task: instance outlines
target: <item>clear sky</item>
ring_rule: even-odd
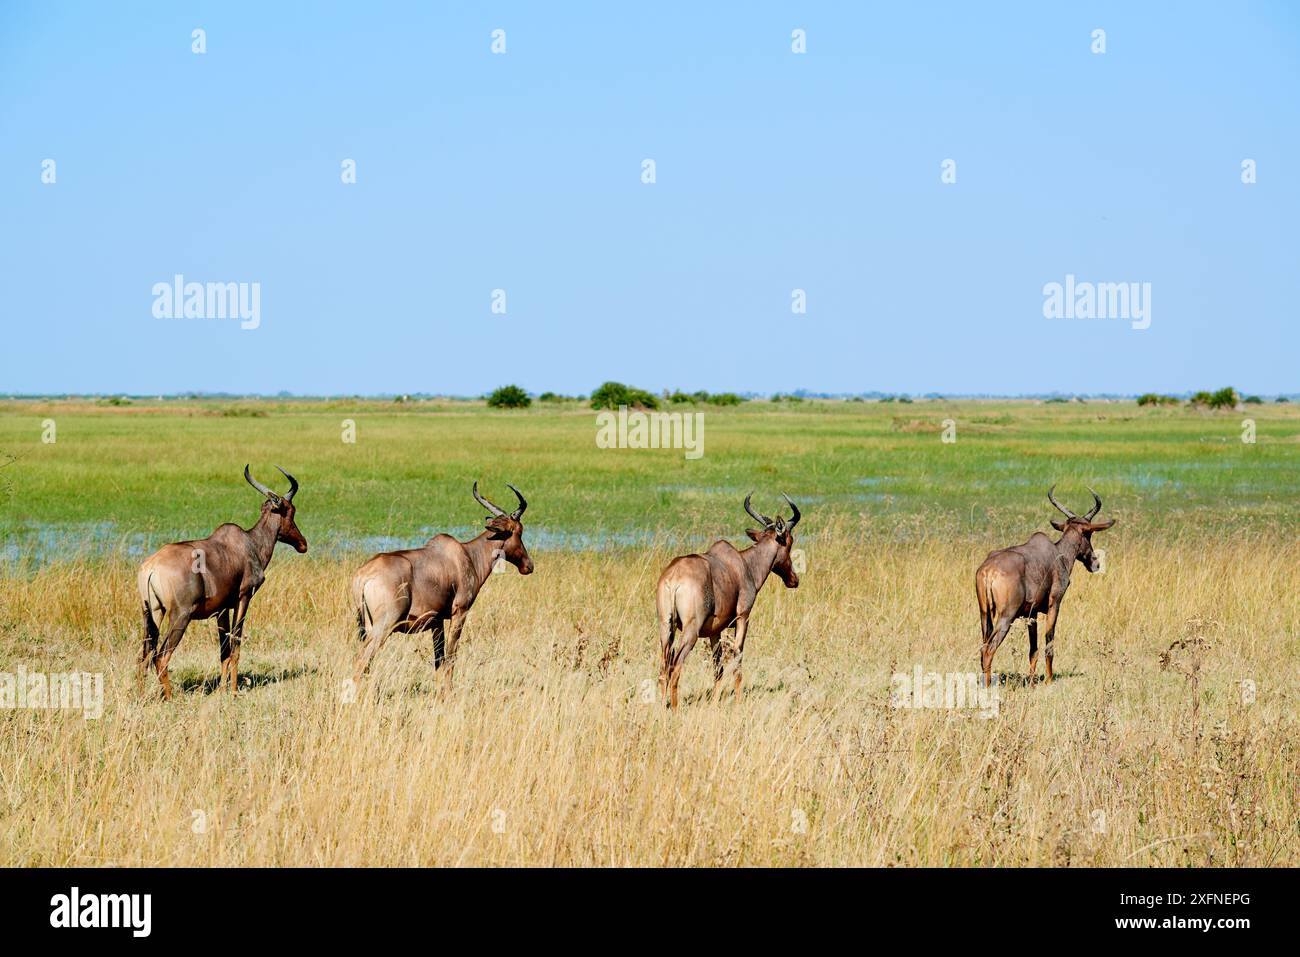
[[[481,393],[502,383],[584,394],[608,378],[648,388],[979,393],[1180,391],[1229,385],[1260,394],[1300,389],[1300,5],[1292,3],[898,4],[23,3],[0,3],[0,258],[4,354],[0,392]],[[232,320],[154,318],[154,285],[178,274],[193,282],[260,282],[260,326],[245,330]],[[1043,286],[1070,276],[1093,282],[1150,282],[1150,322],[1045,319]],[[806,290],[807,314],[791,314],[792,289]],[[1256,160],[1257,183],[1242,184],[1242,160]],[[492,290],[506,290],[506,314],[491,313]],[[791,52],[793,29],[806,30],[807,53]],[[356,160],[356,184],[341,183],[343,160]],[[956,184],[941,183],[943,160],[956,160]],[[193,29],[205,29],[207,53],[192,53]],[[506,54],[492,53],[492,30],[505,30]],[[642,183],[642,160],[655,160],[656,183]],[[1106,52],[1091,52],[1095,28],[1105,29]],[[43,160],[55,160],[55,183],[42,183]]]

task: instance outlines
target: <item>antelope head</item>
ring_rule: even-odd
[[[744,506],[747,513],[761,525],[760,529],[747,529],[747,535],[757,544],[769,540],[774,541],[776,548],[776,557],[771,569],[783,582],[787,588],[798,588],[799,579],[791,563],[791,550],[794,540],[793,532],[801,517],[799,509],[787,495],[782,494],[792,511],[792,516],[788,521],[780,516],[773,520],[758,512],[751,506],[752,492],[745,499]]]
[[[261,511],[264,518],[272,516],[278,517],[278,530],[275,540],[292,546],[300,553],[305,553],[308,549],[307,541],[295,524],[295,506],[291,502],[299,487],[299,483],[293,476],[276,466],[290,483],[290,490],[282,496],[278,494],[252,477],[247,464],[243,475],[250,485],[265,496]]]
[[[1080,545],[1075,557],[1091,574],[1099,569],[1100,563],[1092,547],[1091,540],[1091,533],[1110,528],[1114,523],[1114,518],[1100,523],[1093,521],[1102,506],[1102,501],[1095,491],[1089,488],[1095,503],[1092,509],[1083,517],[1079,517],[1058,502],[1053,496],[1054,484],[1047,494],[1051,504],[1066,516],[1065,520],[1052,519],[1050,523],[1057,530],[1067,534],[1077,534]]]
[[[490,513],[486,523],[489,540],[494,542],[493,565],[497,558],[503,558],[518,569],[521,575],[531,574],[534,569],[534,564],[522,540],[523,528],[520,519],[527,506],[526,500],[514,486],[507,483],[518,499],[518,506],[513,512],[507,513],[478,493],[476,481],[472,491],[474,499]]]

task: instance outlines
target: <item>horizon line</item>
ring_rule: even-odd
[[[438,400],[472,402],[485,400],[491,391],[473,395],[436,392],[321,393],[280,391],[275,393],[231,392],[197,390],[171,393],[110,391],[27,393],[0,393],[0,401],[96,399],[115,398],[146,401],[191,400],[329,400],[348,399],[371,400]],[[759,392],[755,391],[708,393],[712,395],[735,395],[746,401],[767,400],[777,397],[830,400],[880,400],[884,399],[937,400],[1046,400],[1055,399],[1134,400],[1146,394],[1185,400],[1204,390],[1198,389],[1179,392],[1048,392],[1035,393],[925,392],[888,392],[877,390],[857,392],[822,392],[801,388],[789,391]],[[1237,390],[1239,398],[1281,399],[1300,399],[1300,392],[1250,393]],[[524,390],[534,401],[543,395],[554,395],[557,400],[587,401],[590,394],[569,395],[545,390],[540,391]],[[651,394],[665,399],[674,390],[662,390]],[[690,396],[706,390],[695,390]]]

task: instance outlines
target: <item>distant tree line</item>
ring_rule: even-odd
[[[629,408],[655,410],[664,405],[705,404],[720,406],[735,406],[745,400],[739,395],[731,392],[711,393],[702,390],[688,393],[680,390],[665,390],[660,397],[647,390],[608,380],[590,394],[589,403],[591,408],[617,410],[621,405]],[[521,387],[512,384],[500,387],[486,397],[488,407],[509,409],[528,408],[533,400]],[[537,396],[540,403],[555,404],[584,401],[582,396],[570,397],[547,391]]]
[[[563,395],[548,391],[540,394],[536,401],[546,404],[559,404],[589,402],[590,408],[616,410],[620,407],[647,410],[657,410],[664,406],[693,405],[736,406],[746,400],[734,392],[711,393],[703,390],[688,392],[680,390],[664,390],[659,396],[644,389],[614,381],[607,381],[593,391],[589,397]],[[1186,400],[1186,407],[1216,410],[1235,408],[1242,404],[1263,404],[1263,399],[1256,395],[1242,396],[1232,387],[1225,387],[1216,391],[1198,391]],[[516,409],[530,407],[533,400],[523,388],[511,383],[496,389],[485,398],[491,408]],[[1181,406],[1185,401],[1171,395],[1148,392],[1137,397],[1138,406]],[[777,393],[769,397],[772,403],[798,404],[805,400],[802,395]],[[910,403],[914,400],[906,394],[893,395],[885,394],[877,400],[883,403]],[[1058,403],[1069,401],[1056,395],[1046,401]],[[863,402],[862,396],[854,396],[848,401]],[[1289,401],[1284,395],[1275,400],[1281,404]]]
[[[1225,387],[1213,392],[1207,391],[1196,391],[1187,401],[1187,407],[1215,409],[1235,409],[1239,404],[1263,404],[1263,399],[1256,395],[1242,396],[1232,387]],[[1138,406],[1176,406],[1183,403],[1178,397],[1153,393],[1146,393],[1138,397],[1137,402]],[[1277,402],[1288,402],[1287,397],[1278,397]]]

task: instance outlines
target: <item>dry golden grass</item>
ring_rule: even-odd
[[[972,671],[978,662],[978,628],[971,578],[988,544],[924,542],[899,546],[833,529],[806,541],[807,569],[797,592],[769,581],[753,618],[742,701],[706,699],[712,678],[703,642],[688,661],[681,712],[669,713],[643,693],[656,674],[653,584],[673,550],[539,554],[533,577],[494,576],[469,618],[455,692],[445,700],[434,690],[428,636],[394,636],[354,703],[343,692],[356,649],[344,595],[351,564],[279,553],[250,615],[242,660],[248,686],[235,702],[210,691],[218,670],[214,623],[192,625],[172,665],[183,692],[169,705],[134,693],[137,634],[132,563],[60,564],[26,577],[0,580],[0,668],[104,672],[104,716],[85,721],[78,712],[0,710],[0,856],[10,865],[1292,865],[1300,863],[1296,785],[1300,547],[1257,536],[1233,541],[1128,539],[1116,528],[1105,575],[1077,574],[1061,615],[1055,685],[1023,687],[1027,641],[1019,623],[995,660],[1007,675],[998,716],[984,721],[975,710],[910,710],[889,707],[892,673]],[[1185,651],[1162,669],[1159,655],[1185,636],[1207,641],[1194,687]],[[1240,683],[1255,681],[1254,702],[1244,702]]]

